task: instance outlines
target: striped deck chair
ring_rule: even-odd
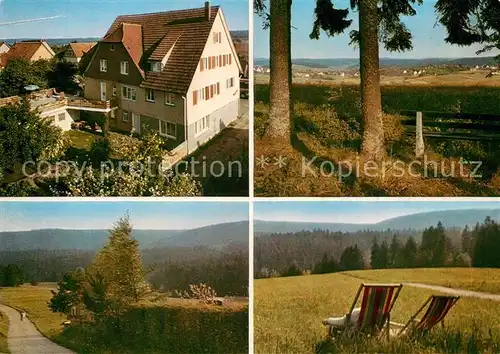
[[[431,295],[418,311],[413,315],[405,326],[400,330],[398,334],[403,333],[409,326],[413,324],[413,330],[422,331],[430,330],[439,323],[444,327],[444,319],[447,314],[460,298],[459,296]],[[420,320],[416,320],[416,318],[429,303],[427,310]]]
[[[389,335],[390,314],[402,288],[403,284],[366,284],[362,283],[359,288],[349,311],[346,316],[345,325],[342,334],[343,337],[349,331],[361,332],[366,334],[377,335],[386,327],[387,331],[387,335]],[[358,321],[355,326],[349,325],[351,315],[355,307],[362,292],[363,291]],[[329,330],[329,335],[333,336],[331,326]]]

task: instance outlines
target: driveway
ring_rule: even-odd
[[[12,354],[75,354],[71,351],[54,343],[42,335],[28,318],[23,321],[21,321],[19,312],[13,308],[0,304],[0,311],[7,315],[9,319],[8,346]]]

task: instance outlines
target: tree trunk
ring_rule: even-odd
[[[270,0],[270,100],[269,123],[266,132],[266,138],[273,139],[277,139],[290,142],[291,126],[291,100],[290,96],[291,86],[291,0]]]
[[[362,103],[362,120],[363,130],[362,153],[368,160],[380,161],[384,159],[386,155],[384,140],[384,133],[380,86],[379,59],[378,18],[377,7],[377,0],[359,0],[359,7],[360,56],[361,91]]]

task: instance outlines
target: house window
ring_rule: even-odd
[[[176,124],[170,122],[159,120],[160,126],[160,134],[169,138],[176,139]]]
[[[53,123],[57,123],[56,118],[56,117],[54,114],[53,116],[49,116],[48,119]]]
[[[154,90],[152,89],[146,89],[146,101],[151,102],[155,102],[155,97]]]
[[[136,101],[137,88],[134,88],[126,86],[122,86],[122,98],[126,100]]]
[[[107,60],[105,59],[101,59],[100,62],[100,71],[103,72],[107,72]]]
[[[111,52],[114,52],[115,50],[115,45],[113,44],[111,44],[110,49]]]
[[[220,67],[221,66],[220,63],[220,56],[216,56],[216,67]]]
[[[235,86],[235,81],[234,77],[227,79],[227,88],[231,88]]]
[[[222,43],[222,37],[221,32],[214,32],[213,37],[214,35],[214,43]]]
[[[123,122],[129,122],[129,112],[127,111],[123,111]]]
[[[195,135],[199,135],[201,134],[209,129],[209,117],[211,116],[206,116],[196,122],[195,125]]]
[[[175,106],[175,95],[171,93],[165,92],[165,103],[166,105]]]
[[[129,62],[127,61],[122,61],[121,63],[121,67],[120,71],[122,75],[128,75],[129,73]]]
[[[58,114],[58,121],[60,122],[65,120],[66,119],[66,115],[63,111],[63,113]]]
[[[161,72],[162,68],[162,63],[158,61],[159,62],[151,62],[150,64],[150,68],[152,72]]]
[[[117,90],[116,86],[113,86],[112,92],[112,96],[115,97],[116,97],[117,91]]]

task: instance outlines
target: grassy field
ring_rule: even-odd
[[[313,353],[326,337],[326,328],[320,323],[324,318],[332,316],[341,316],[347,312],[362,280],[340,273],[333,274],[256,280],[255,285],[254,321],[255,353]],[[500,343],[500,324],[498,320],[500,313],[499,302],[462,297],[446,317],[447,330],[470,335],[474,332],[487,338],[490,328],[495,342]],[[421,343],[400,340],[386,343],[364,343],[364,346],[348,345],[339,352],[381,352],[392,353],[411,352],[430,353],[445,352],[436,347],[436,343],[425,345]],[[393,310],[391,320],[403,324],[433,292],[429,290],[404,287]],[[392,270],[387,270],[385,281],[396,278],[391,278]],[[440,329],[436,329],[435,333],[444,336]],[[430,279],[436,279],[436,274],[431,274]],[[356,276],[362,276],[363,272],[358,272]]]
[[[401,110],[435,111],[500,114],[500,107],[496,102],[500,94],[500,86],[486,87],[482,86],[386,85],[382,87],[382,103],[385,119],[386,146],[388,157],[385,162],[389,168],[379,166],[378,171],[383,172],[372,178],[362,173],[351,173],[347,179],[338,177],[347,170],[346,166],[363,166],[364,161],[359,156],[361,141],[361,106],[359,86],[342,84],[319,83],[315,84],[294,84],[292,91],[294,108],[292,145],[281,146],[274,141],[267,141],[264,136],[268,121],[269,99],[269,85],[255,85],[255,117],[254,122],[256,159],[264,155],[271,163],[281,156],[285,157],[287,164],[284,168],[277,168],[275,164],[269,163],[263,168],[256,161],[255,176],[255,191],[258,196],[487,196],[500,195],[500,151],[492,144],[474,141],[426,139],[426,150],[429,172],[423,174],[421,168],[413,169],[415,138],[404,134],[398,114]],[[451,176],[453,164],[457,170],[461,160],[482,162],[480,178],[459,175]],[[404,176],[398,176],[393,166],[397,162],[404,164]],[[303,165],[310,165],[316,176],[304,169]],[[325,171],[323,167],[335,166],[330,174],[331,168]],[[438,165],[436,174],[431,163]],[[314,158],[314,164],[307,164]]]
[[[379,282],[410,282],[444,286],[458,289],[462,289],[496,294],[500,294],[500,269],[476,268],[430,268],[428,269],[423,268],[419,269],[391,269],[390,273],[386,270],[373,270],[345,272],[346,275],[357,277],[367,280]]]
[[[7,337],[8,335],[9,321],[6,314],[5,314],[0,311],[0,353],[10,353],[8,346],[8,342]]]

